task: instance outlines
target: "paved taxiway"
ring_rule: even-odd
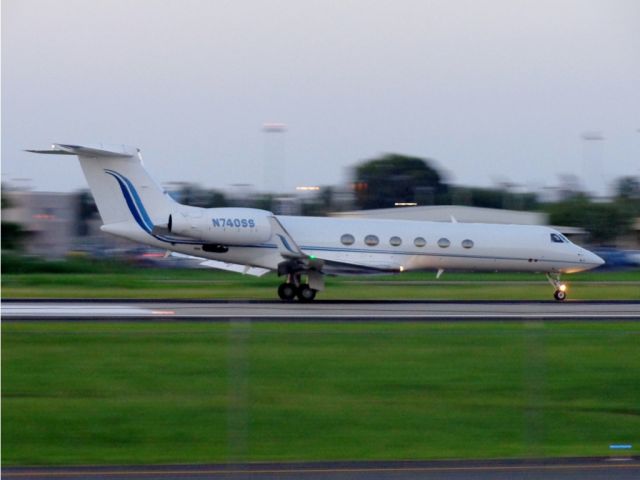
[[[492,479],[530,479],[549,480],[553,479],[618,480],[638,479],[640,475],[640,461],[633,459],[588,458],[584,459],[570,459],[482,461],[334,462],[232,465],[176,465],[154,466],[84,467],[41,467],[3,468],[3,478],[28,480],[63,479],[164,479],[197,479],[210,478],[222,480],[237,480],[252,479],[267,480],[299,478],[309,480],[323,479],[340,480],[396,480],[415,479],[430,480],[435,479],[456,480],[473,478],[477,480]]]
[[[275,301],[208,301],[84,300],[75,301],[67,300],[22,300],[6,301],[2,302],[2,319],[7,320],[150,320],[155,319],[172,320],[225,321],[237,319],[264,321],[272,320],[297,321],[323,320],[328,321],[386,321],[491,320],[640,320],[640,302],[476,302],[398,301],[373,302],[351,301],[342,302],[320,301],[304,304],[298,302],[286,303]]]

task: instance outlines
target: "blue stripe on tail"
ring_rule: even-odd
[[[119,185],[127,205],[137,224],[147,233],[159,240],[167,243],[178,244],[202,244],[202,242],[169,236],[152,234],[152,230],[154,225],[147,212],[137,191],[131,181],[116,171],[105,169],[105,173],[115,178]]]
[[[153,227],[153,225],[149,220],[149,223],[145,223],[142,218],[128,189],[122,177],[116,172],[109,170],[105,170],[105,172],[115,178],[119,185],[128,207],[136,222],[143,230],[150,234]]]

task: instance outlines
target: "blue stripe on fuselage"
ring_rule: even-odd
[[[278,238],[279,237],[286,249],[293,253],[296,253],[291,247],[288,242],[287,240],[283,235],[277,234]]]

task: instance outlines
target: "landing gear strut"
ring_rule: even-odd
[[[560,274],[547,273],[547,278],[551,285],[555,288],[554,297],[557,301],[564,301],[566,298],[566,285],[560,282]]]

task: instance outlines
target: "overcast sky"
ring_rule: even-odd
[[[15,178],[30,178],[34,189],[64,191],[86,187],[79,166],[68,157],[37,156],[20,151],[25,148],[46,147],[53,142],[126,144],[141,147],[147,166],[160,182],[191,181],[220,189],[239,182],[263,186],[265,158],[282,160],[287,167],[277,174],[284,189],[297,185],[320,185],[346,182],[349,166],[388,151],[435,159],[451,181],[461,184],[486,185],[505,180],[534,187],[557,184],[560,173],[585,174],[589,183],[640,173],[640,0],[369,1],[61,0],[2,0],[2,181],[15,183]],[[265,121],[286,123],[287,133],[266,134],[261,130]],[[603,140],[584,141],[583,132],[601,132]]]

